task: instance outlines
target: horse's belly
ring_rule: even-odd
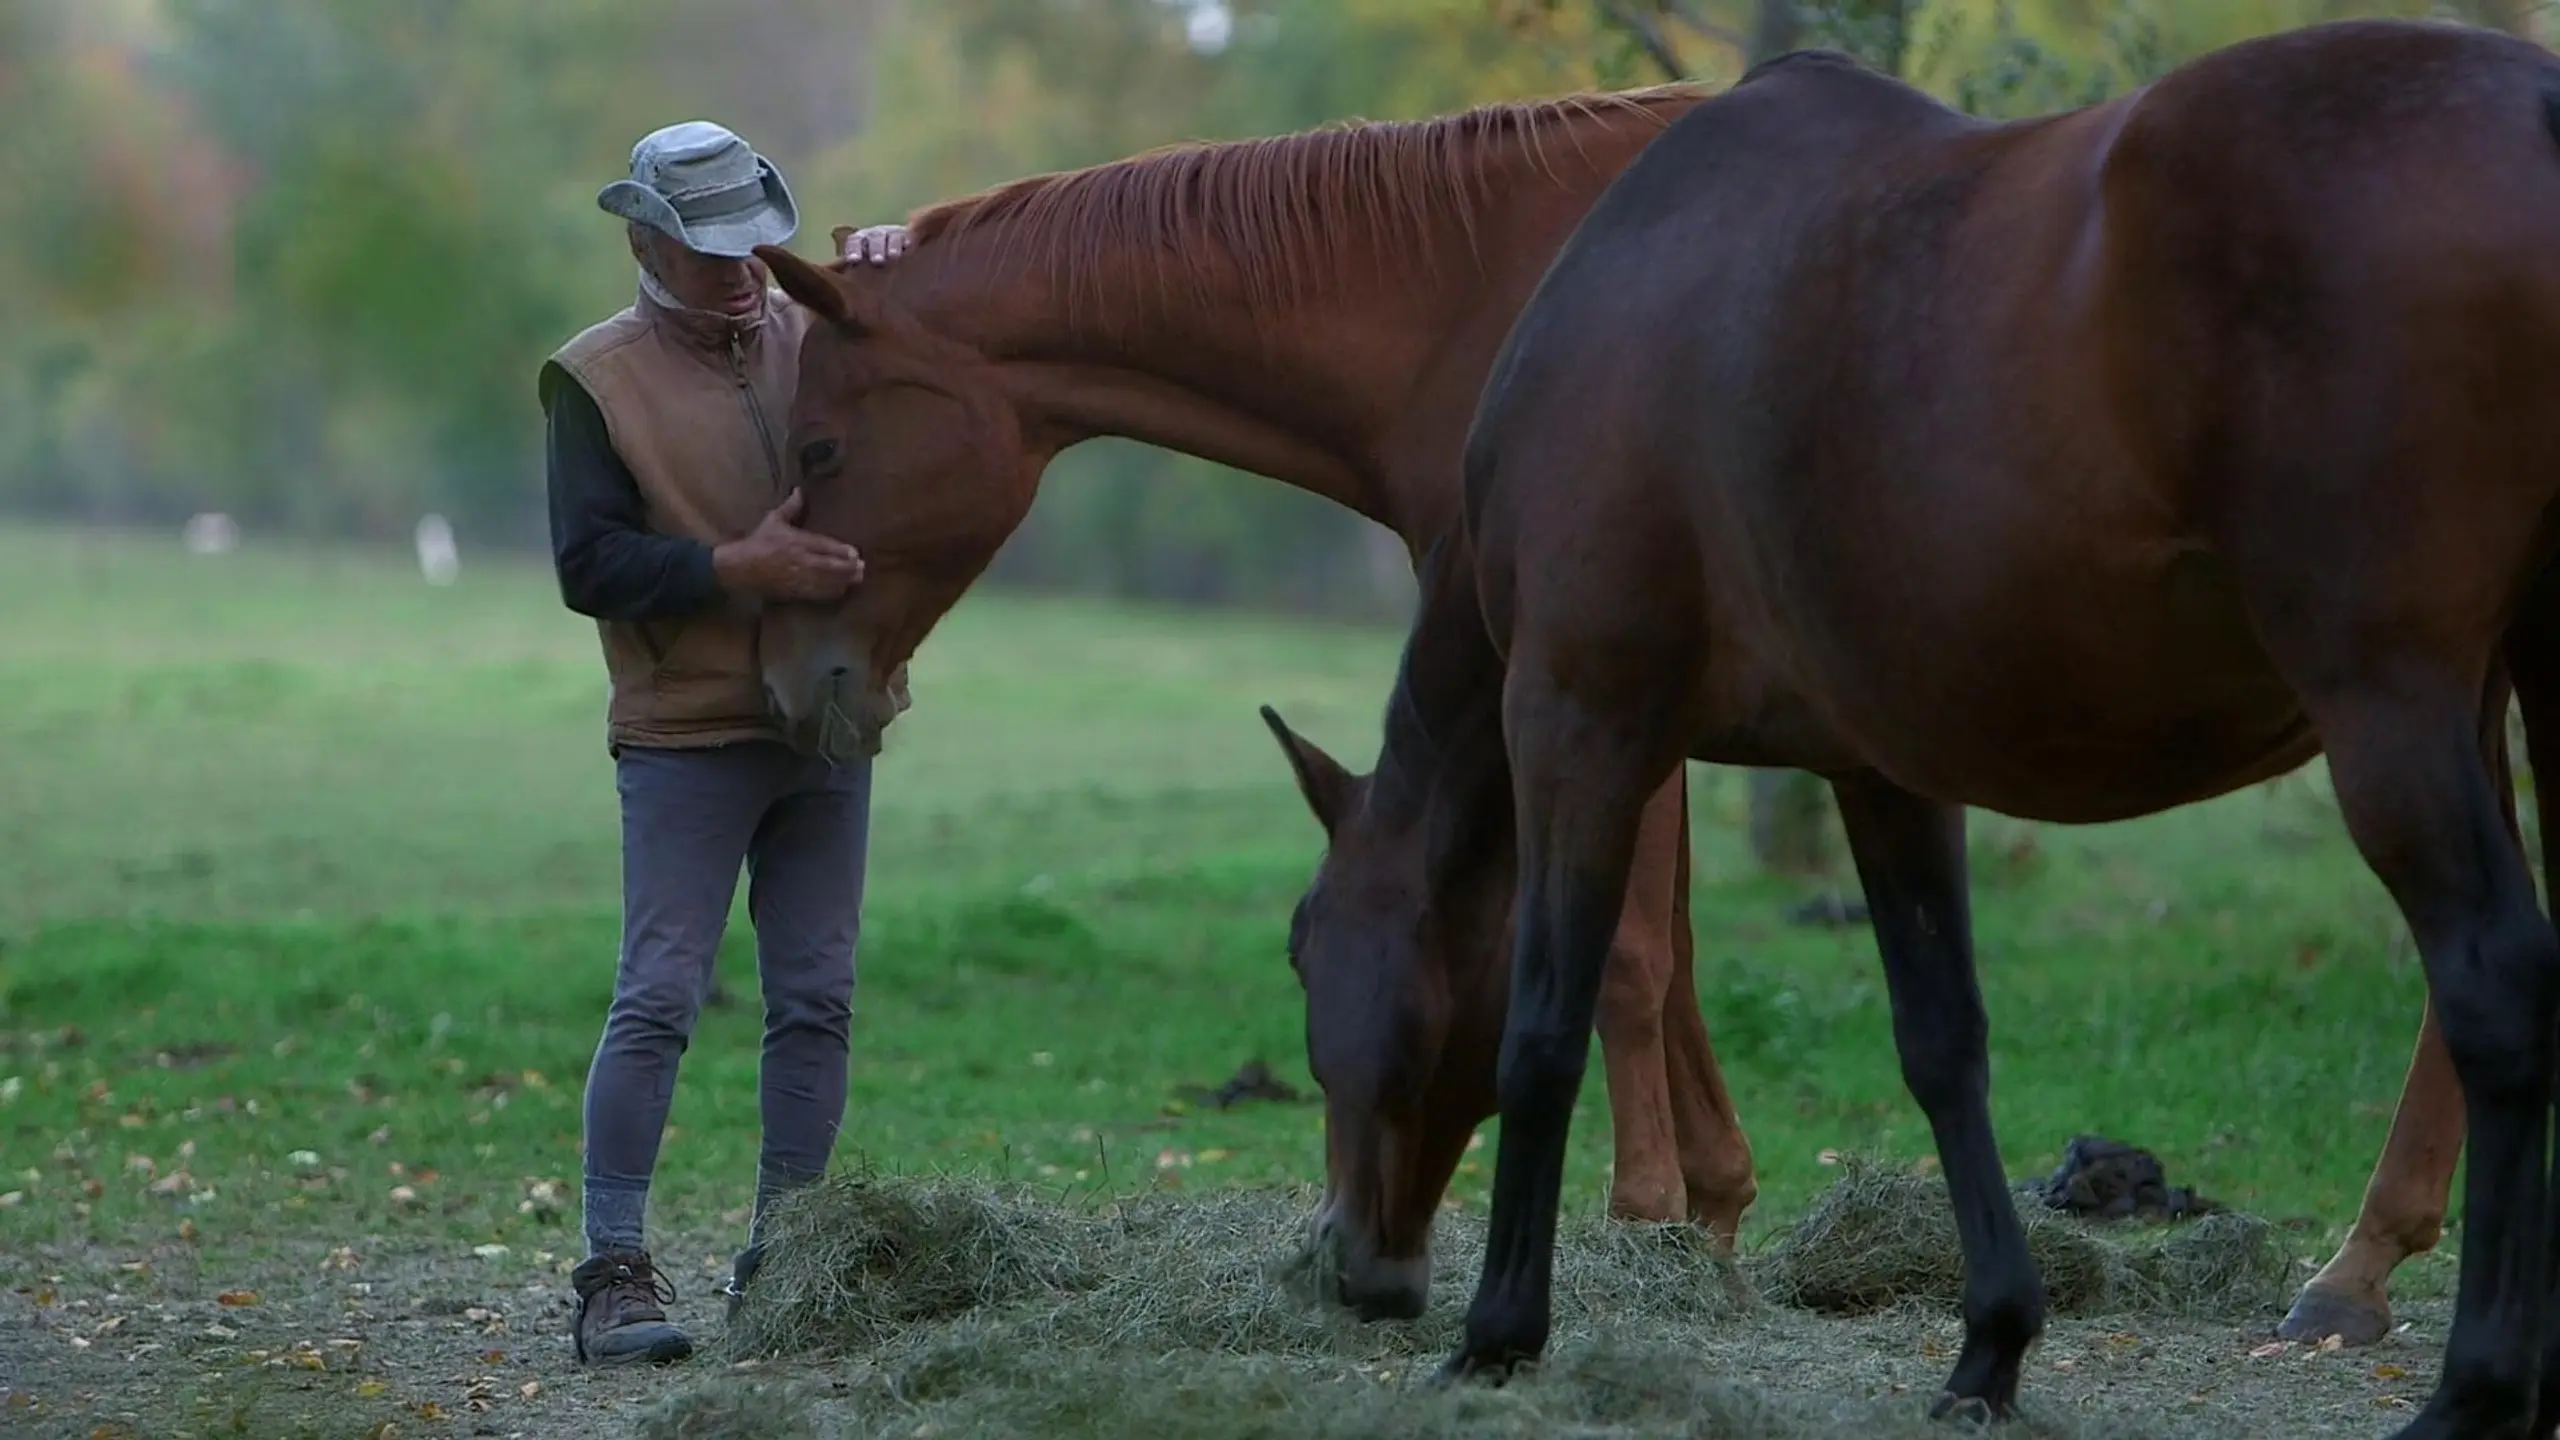
[[[1876,769],[1921,792],[2024,818],[2078,824],[2124,819],[2212,797],[2299,766],[2318,751],[2298,698],[2271,664],[2215,566],[2178,561],[2130,584],[2088,579],[2073,593],[2031,614],[1976,617],[1918,653],[1936,656],[1931,681],[1868,692],[1834,709]]]
[[[2086,724],[2061,723],[2041,711],[2016,716],[1984,715],[1970,740],[1880,758],[1879,769],[1922,791],[2002,814],[2057,823],[2104,823],[2141,816],[2208,799],[2297,768],[2318,753],[2318,741],[2291,697],[2268,697],[2143,716],[2116,715]]]

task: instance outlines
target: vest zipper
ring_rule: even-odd
[[[729,355],[734,379],[756,430],[768,464],[769,496],[778,503],[781,496],[783,480],[780,457],[766,418],[750,383],[744,364],[742,341],[733,331],[729,338]]]

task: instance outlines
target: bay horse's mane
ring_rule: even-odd
[[[1496,144],[1507,141],[1543,168],[1547,140],[1574,119],[1614,112],[1668,125],[1666,112],[1710,93],[1694,84],[1666,85],[1492,104],[1425,120],[1339,123],[1273,137],[1175,144],[1077,170],[1027,177],[922,209],[908,221],[916,241],[928,245],[999,226],[1003,254],[1039,256],[1081,301],[1107,266],[1147,256],[1167,301],[1204,302],[1242,283],[1246,305],[1257,312],[1304,299],[1328,278],[1338,278],[1355,242],[1378,264],[1435,263],[1439,242],[1454,231],[1476,255],[1475,219],[1486,198]]]

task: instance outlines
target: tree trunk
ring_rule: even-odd
[[[1798,48],[1802,42],[1803,25],[1795,0],[1759,0],[1750,42],[1749,63],[1754,64]]]
[[[1829,873],[1833,863],[1829,786],[1818,777],[1798,770],[1753,770],[1750,775],[1750,840],[1756,861],[1766,870],[1785,875],[1818,876]]]

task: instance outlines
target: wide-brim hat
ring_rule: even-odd
[[[629,178],[607,184],[596,201],[605,212],[655,228],[697,252],[724,257],[747,257],[758,244],[783,244],[796,232],[799,216],[794,198],[778,169],[727,128],[703,120],[666,126],[643,137],[631,151]]]

